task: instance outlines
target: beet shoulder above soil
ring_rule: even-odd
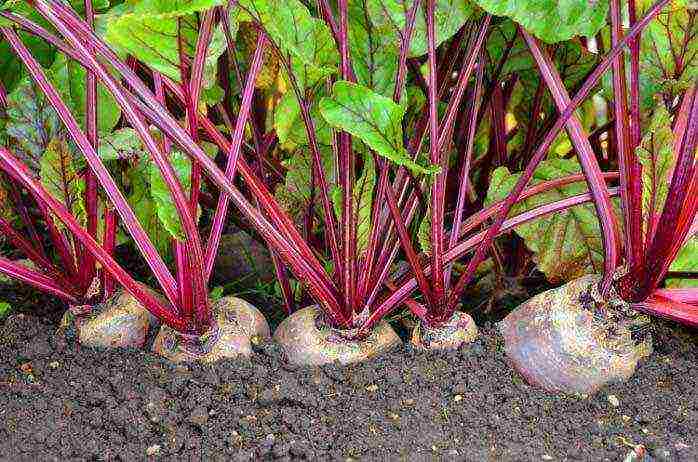
[[[391,460],[535,461],[544,460],[621,461],[634,445],[645,444],[653,460],[698,461],[698,335],[662,321],[654,323],[655,353],[641,365],[637,374],[627,383],[612,385],[589,399],[548,395],[525,384],[506,362],[500,337],[491,325],[482,326],[480,339],[473,346],[449,353],[419,353],[406,346],[367,363],[344,367],[335,365],[312,368],[293,368],[281,362],[278,347],[270,343],[256,345],[251,358],[223,362],[210,366],[173,364],[143,351],[98,351],[66,343],[53,335],[56,326],[26,315],[14,315],[0,327],[0,458],[4,460]]]

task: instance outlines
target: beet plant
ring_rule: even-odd
[[[602,224],[599,243],[584,246],[601,251],[596,259],[603,268],[601,276],[584,276],[531,299],[508,316],[500,326],[506,341],[506,350],[516,368],[534,384],[550,390],[574,393],[591,393],[607,382],[626,379],[634,372],[639,360],[651,352],[652,346],[646,314],[664,317],[693,326],[698,322],[696,299],[690,280],[678,280],[670,271],[690,277],[697,258],[692,236],[696,233],[696,148],[698,116],[696,109],[696,90],[698,62],[696,51],[696,11],[692,5],[681,2],[662,2],[651,7],[632,0],[626,4],[612,0],[609,7],[609,20],[596,34],[596,46],[600,48],[628,44],[614,59],[602,95],[613,123],[602,155],[618,166],[620,199],[615,212],[603,195],[596,195],[593,200]],[[528,32],[521,29],[521,34],[535,61],[543,81],[562,115],[582,101],[581,89],[572,101],[547,49]],[[542,240],[558,223],[543,220],[519,231],[526,241],[539,240],[533,247],[539,260],[546,261],[551,252],[561,262],[565,254],[572,254],[559,230],[549,234],[549,240]],[[594,152],[589,139],[582,135],[581,124],[567,121],[567,133],[577,154]],[[519,176],[500,170],[490,186],[493,197],[523,182],[526,174]],[[587,182],[604,184],[599,170],[587,172]],[[530,30],[548,42],[556,39],[545,31]],[[646,29],[630,38],[631,32],[654,16]],[[542,268],[553,273],[561,269],[552,265]],[[622,19],[625,13],[631,20],[624,26]]]
[[[641,148],[647,162],[659,165],[652,141],[629,142],[637,137],[635,121],[623,129],[616,96],[626,91],[633,117],[644,123],[639,104],[653,101],[637,74],[642,41],[652,34],[660,44],[668,0],[643,8],[631,8],[629,28],[622,34],[617,4],[611,3],[611,25],[607,26],[608,3],[550,5],[550,15],[532,22],[526,13],[539,7],[522,2],[516,9],[483,0],[476,4],[455,0],[348,0],[311,2],[270,0],[137,1],[108,6],[92,21],[90,5],[36,0],[2,12],[2,34],[36,94],[56,121],[88,193],[80,203],[90,204],[96,218],[82,222],[79,210],[49,189],[12,146],[0,151],[4,173],[66,227],[60,230],[102,268],[105,289],[114,281],[164,324],[154,349],[172,360],[212,360],[250,351],[250,336],[267,334],[266,324],[256,309],[235,299],[213,302],[207,290],[221,236],[233,210],[270,248],[287,315],[274,335],[291,363],[354,362],[385,351],[400,340],[384,318],[404,307],[419,320],[411,340],[422,348],[454,348],[473,339],[477,330],[462,297],[488,259],[500,270],[505,264],[496,237],[527,246],[505,260],[526,264],[530,255],[549,280],[563,281],[603,269],[603,277],[590,296],[601,307],[614,289],[621,236],[612,197],[620,195],[624,212],[634,177],[627,154]],[[677,103],[692,85],[691,62],[685,56],[660,73],[674,79],[661,84],[664,112],[650,120],[679,137],[692,132],[690,103],[680,103],[689,116],[677,117]],[[159,285],[162,297],[138,283],[111,256],[116,235],[134,241]],[[91,96],[77,107],[49,73],[52,62],[42,62],[46,46],[85,79]],[[614,119],[600,122],[591,95],[611,95]],[[108,114],[109,106],[121,116],[102,132],[84,113]],[[648,299],[689,296],[690,292],[661,290]],[[688,201],[679,219],[692,223]]]

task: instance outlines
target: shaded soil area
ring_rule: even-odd
[[[274,343],[257,344],[252,357],[204,367],[199,365],[175,366],[143,351],[96,351],[67,343],[53,336],[54,324],[23,314],[9,317],[0,328],[0,460],[80,460],[373,460],[536,461],[545,460],[622,461],[635,445],[644,444],[650,456],[637,460],[698,461],[698,333],[657,321],[654,327],[655,353],[628,383],[613,385],[588,399],[552,396],[527,386],[505,361],[500,338],[490,323],[483,325],[478,343],[456,352],[436,354],[419,353],[406,346],[369,363],[346,367],[292,368],[284,363]]]

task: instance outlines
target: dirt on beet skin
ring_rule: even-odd
[[[547,460],[622,461],[637,444],[645,445],[648,456],[641,460],[698,461],[698,333],[658,321],[654,324],[655,352],[628,383],[612,385],[589,399],[548,395],[525,384],[506,362],[500,338],[491,324],[482,326],[480,340],[472,346],[452,353],[422,354],[406,346],[371,362],[345,367],[292,368],[284,363],[275,344],[258,344],[251,358],[224,362],[211,366],[175,366],[145,351],[98,351],[74,345],[54,336],[55,325],[22,313],[8,318],[0,328],[0,459],[10,461],[80,460],[342,460],[371,460],[536,461]]]

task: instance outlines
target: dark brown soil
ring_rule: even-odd
[[[16,461],[73,460],[389,460],[538,461],[545,460],[622,461],[635,444],[644,444],[652,455],[643,460],[698,461],[698,334],[657,321],[654,331],[656,351],[629,383],[610,386],[589,399],[551,396],[527,386],[505,362],[500,338],[491,326],[483,327],[481,340],[471,348],[448,354],[422,354],[405,347],[370,363],[347,367],[331,366],[312,369],[291,369],[283,363],[274,344],[258,345],[252,358],[218,364],[212,367],[173,365],[141,351],[97,351],[66,344],[53,337],[54,325],[26,315],[14,315],[0,327],[0,459]]]

